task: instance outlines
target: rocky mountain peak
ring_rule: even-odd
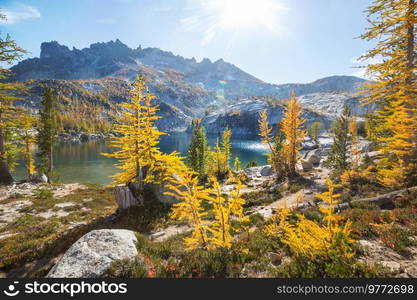
[[[63,57],[71,55],[71,51],[67,46],[61,45],[56,41],[52,41],[50,42],[44,42],[41,44],[41,48],[40,59],[42,60],[47,59],[51,59],[59,57]]]
[[[97,43],[91,44],[89,48],[87,48],[83,49],[84,52],[99,56],[101,57],[106,56],[109,58],[120,57],[132,55],[134,51],[127,46],[118,39],[114,40],[116,41],[112,41],[101,43]]]

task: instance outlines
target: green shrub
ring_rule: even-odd
[[[378,277],[382,275],[378,269],[379,268],[364,265],[353,260],[346,261],[342,261],[337,257],[325,262],[316,262],[298,257],[294,257],[290,263],[280,265],[275,270],[275,277],[296,278],[355,278],[362,277],[367,278]]]
[[[278,193],[270,193],[266,191],[254,191],[246,193],[245,192],[242,196],[242,197],[246,201],[244,205],[245,208],[247,208],[255,206],[266,205],[278,200],[282,197],[281,193],[277,192]]]
[[[239,277],[242,267],[242,258],[239,252],[229,249],[220,249],[208,251],[206,250],[197,249],[197,250],[190,251],[183,254],[180,259],[174,261],[172,260],[158,270],[157,277],[181,277],[204,278],[208,278]]]
[[[51,190],[47,189],[37,189],[33,191],[33,196],[34,194],[35,199],[40,200],[49,200],[53,198],[53,192]]]
[[[137,257],[132,260],[126,259],[118,260],[114,261],[106,272],[102,277],[115,278],[143,278],[147,276],[148,272],[146,265],[143,260]]]
[[[256,161],[250,161],[245,167],[245,169],[248,168],[259,166],[258,165]]]

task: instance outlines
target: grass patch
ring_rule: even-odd
[[[34,203],[32,205],[22,210],[25,214],[3,228],[1,232],[17,233],[5,239],[0,240],[0,267],[4,270],[19,267],[25,263],[39,258],[46,255],[56,255],[64,251],[74,242],[85,233],[100,225],[100,222],[93,223],[114,212],[116,207],[112,189],[96,185],[88,185],[88,189],[80,189],[62,199],[60,198],[54,198],[51,190],[44,188],[35,190],[34,196],[29,199]],[[56,211],[55,204],[64,202],[73,202],[77,205],[61,208],[65,211],[71,211],[71,214],[65,217],[45,219],[36,215],[37,212],[44,211],[52,208]],[[91,224],[79,227],[75,230],[68,231],[69,226],[75,223],[80,223]],[[90,208],[87,212],[81,210],[82,207]],[[86,198],[92,199],[92,201],[84,202]]]
[[[276,192],[272,193],[265,191],[253,191],[252,192],[244,193],[242,197],[246,202],[244,205],[245,208],[250,208],[248,207],[267,205],[282,198],[282,196],[280,192]]]

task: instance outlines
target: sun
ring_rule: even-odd
[[[227,36],[229,41],[228,44],[232,44],[236,38],[253,34],[255,29],[257,34],[263,31],[271,32],[275,34],[283,32],[282,17],[284,12],[290,9],[281,3],[285,0],[190,0],[193,5],[189,7],[188,11],[194,12],[193,13],[181,19],[181,25],[184,30],[189,31],[197,31],[202,33],[202,45],[206,45],[219,36]]]
[[[206,9],[212,13],[214,18],[217,19],[216,24],[219,28],[227,30],[246,29],[248,28],[263,27],[271,31],[273,31],[277,29],[279,15],[286,8],[276,0],[205,0]]]

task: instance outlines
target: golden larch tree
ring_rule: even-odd
[[[281,129],[278,125],[277,130],[275,137],[273,137],[272,133],[272,129],[269,124],[268,119],[267,111],[266,109],[260,112],[260,118],[258,122],[259,126],[259,134],[262,139],[262,143],[268,146],[270,153],[267,154],[268,158],[268,163],[270,163],[274,171],[278,174],[284,170],[284,164],[283,145]]]
[[[120,103],[121,115],[117,120],[114,131],[120,135],[113,138],[110,144],[111,147],[117,149],[114,153],[103,153],[104,156],[118,159],[118,164],[115,166],[123,171],[113,176],[115,180],[114,184],[126,184],[140,180],[150,183],[160,183],[170,178],[173,173],[180,172],[184,169],[184,165],[176,152],[169,154],[165,154],[161,152],[158,146],[160,136],[166,134],[156,128],[155,122],[161,117],[157,116],[158,105],[153,105],[152,101],[156,97],[147,91],[144,77],[138,76],[130,91],[131,97],[131,102]]]
[[[224,197],[220,185],[215,177],[210,177],[211,188],[206,188],[198,184],[198,177],[196,173],[191,171],[186,171],[181,178],[172,180],[166,187],[170,190],[164,193],[174,197],[182,201],[173,205],[171,217],[178,220],[187,222],[192,228],[192,233],[190,237],[186,237],[184,241],[189,251],[198,248],[202,248],[208,250],[220,248],[230,248],[232,244],[234,229],[232,225],[232,218],[237,221],[242,222],[247,220],[243,213],[243,206],[246,202],[241,196],[242,183],[237,179],[236,189],[230,193],[228,198]],[[210,218],[207,210],[207,206],[211,206],[214,214],[214,219]]]
[[[14,40],[13,41],[7,33],[5,36],[0,35],[0,184],[10,184],[14,181],[11,172],[16,165],[16,157],[17,151],[16,147],[17,142],[15,138],[17,135],[16,130],[21,124],[21,110],[14,105],[14,102],[20,99],[17,95],[19,91],[21,92],[25,87],[20,83],[11,82],[8,79],[12,74],[10,70],[5,68],[6,65],[11,65],[23,55],[27,52],[18,46]],[[0,22],[6,20],[6,16],[0,11]]]
[[[232,232],[233,228],[231,222],[233,216],[236,221],[242,222],[247,220],[243,213],[243,205],[245,204],[245,200],[241,196],[242,182],[237,177],[237,182],[236,189],[230,193],[230,197],[226,199],[223,195],[220,185],[215,177],[211,178],[212,187],[211,192],[212,196],[209,200],[212,204],[215,217],[214,221],[211,221],[208,229],[211,233],[210,240],[210,248],[231,248],[233,237]]]
[[[341,194],[335,193],[335,189],[339,186],[333,184],[329,177],[326,181],[329,188],[327,192],[317,195],[318,198],[325,202],[326,206],[322,206],[320,210],[324,215],[322,225],[306,218],[303,214],[295,214],[296,219],[294,222],[294,216],[290,216],[291,211],[287,208],[281,209],[273,218],[274,221],[280,220],[276,223],[273,223],[266,226],[264,230],[267,235],[272,236],[278,236],[284,244],[288,245],[292,253],[297,256],[313,261],[325,261],[331,256],[337,255],[339,259],[349,259],[353,257],[354,253],[351,247],[354,241],[351,237],[351,222],[347,219],[344,226],[340,226],[341,217],[335,213],[335,209]]]
[[[207,217],[207,213],[203,207],[203,201],[211,199],[208,190],[198,184],[198,177],[196,173],[191,171],[189,171],[182,174],[181,178],[175,179],[167,185],[168,191],[164,194],[178,198],[182,202],[175,203],[172,208],[171,217],[178,220],[188,222],[191,226],[193,228],[191,236],[184,239],[187,249],[191,250],[199,247],[206,248],[208,247],[208,222],[204,219]]]
[[[375,80],[366,84],[363,92],[365,101],[369,103],[376,103],[378,107],[376,118],[378,125],[378,139],[380,150],[384,153],[384,157],[379,164],[379,177],[382,182],[388,185],[409,185],[417,182],[417,99],[417,82],[415,33],[417,22],[416,7],[416,0],[375,0],[367,10],[370,26],[361,37],[369,41],[376,40],[376,46],[360,58],[365,62],[371,59],[378,61],[367,65],[367,74]]]
[[[293,177],[296,173],[296,164],[299,157],[299,151],[301,148],[301,143],[304,139],[306,135],[306,131],[307,130],[303,129],[304,120],[305,119],[301,118],[302,110],[301,103],[297,99],[295,95],[294,91],[292,91],[290,100],[285,104],[287,105],[284,117],[281,121],[281,127],[285,137],[285,142],[283,151],[285,156],[285,160],[287,171],[287,177]]]

